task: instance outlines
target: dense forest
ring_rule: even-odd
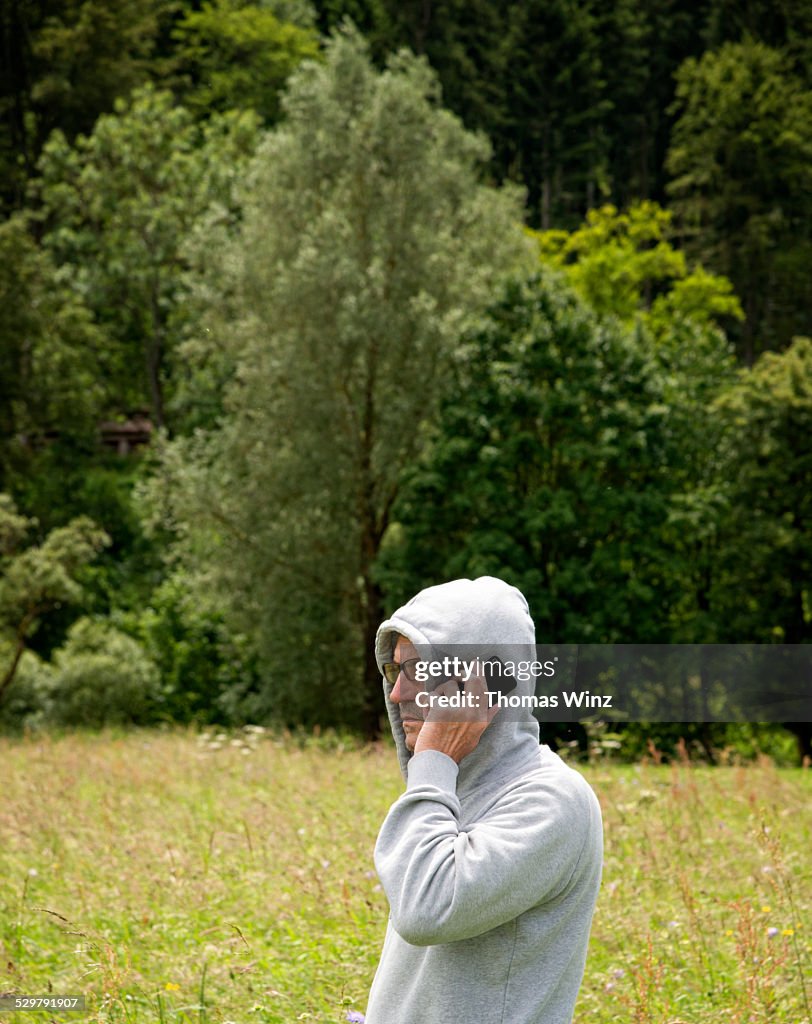
[[[812,628],[812,0],[551,0],[391,3],[387,0],[211,0],[0,0],[0,723],[7,728],[124,722],[279,723],[290,727],[339,726],[375,736],[382,708],[371,642],[382,615],[422,586],[456,576],[494,573],[523,588],[543,643],[810,643]],[[681,735],[712,748],[782,743],[779,729],[678,726],[626,733],[671,744]],[[809,725],[789,723],[804,752],[811,753]]]

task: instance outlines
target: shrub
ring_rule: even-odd
[[[144,724],[153,719],[159,692],[159,676],[157,668],[136,640],[105,622],[84,617],[71,625],[65,645],[54,653],[53,675],[48,718],[58,725],[99,727],[114,724]]]

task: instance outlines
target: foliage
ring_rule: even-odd
[[[718,399],[716,411],[726,425],[726,466],[731,482],[731,496],[720,557],[721,565],[715,598],[724,610],[726,637],[730,641],[808,643],[812,640],[812,456],[809,439],[812,435],[812,340],[797,338],[784,354],[765,353],[751,369],[741,370],[737,382]]]
[[[167,56],[163,43],[168,27],[180,6],[180,0],[118,0],[114,4],[97,0],[51,0],[36,3],[29,0],[4,0],[0,22],[0,43],[4,57],[0,78],[0,195],[4,204],[17,209],[24,205],[27,179],[31,179],[44,142],[56,127],[69,138],[91,129],[98,115],[111,109],[114,100],[154,77],[159,78],[166,72]]]
[[[268,123],[278,119],[280,92],[293,69],[304,59],[315,59],[319,53],[316,34],[312,30],[281,21],[273,11],[259,5],[246,4],[238,0],[215,0],[203,3],[200,9],[188,10],[173,32],[180,71],[189,81],[189,85],[181,90],[182,103],[200,114],[231,109],[253,109]]]
[[[9,486],[10,477],[24,472],[28,460],[44,441],[59,431],[74,438],[85,438],[95,430],[96,420],[102,408],[103,387],[94,368],[102,339],[86,306],[59,275],[47,255],[37,248],[21,215],[0,224],[0,486]]]
[[[154,720],[159,680],[157,668],[136,640],[105,622],[82,617],[70,627],[65,645],[54,653],[52,664],[47,667],[45,711],[47,723],[58,726],[99,728],[106,725],[141,724]]]
[[[236,634],[226,626],[222,612],[195,599],[194,588],[189,580],[176,573],[163,581],[142,610],[117,616],[118,623],[137,639],[160,673],[160,689],[154,705],[154,717],[163,721],[227,724],[253,721],[252,702],[257,698],[258,682],[247,638]]]
[[[702,373],[692,380],[696,367],[680,345],[657,341],[640,329],[626,330],[613,318],[601,318],[572,295],[561,281],[547,273],[538,280],[514,281],[467,339],[428,454],[416,464],[393,514],[395,523],[384,543],[379,571],[392,607],[432,580],[489,573],[509,579],[527,594],[542,642],[668,642],[672,637],[671,611],[683,595],[687,566],[677,554],[671,517],[682,494],[692,494],[704,465],[691,463],[699,443],[696,422],[707,406],[709,372],[713,366],[720,382],[729,371],[729,356],[719,336],[690,334],[683,341],[705,340]]]
[[[99,375],[108,385],[108,402],[122,412],[148,406],[157,427],[165,423],[165,392],[171,385],[168,368],[184,293],[185,243],[196,222],[214,205],[222,219],[234,216],[232,191],[258,136],[255,116],[245,112],[212,117],[202,128],[184,108],[173,106],[170,94],[147,87],[135,93],[131,103],[117,102],[115,114],[101,116],[90,136],[79,136],[72,146],[60,131],[53,134],[42,155],[38,187],[46,228],[44,242],[70,286],[82,296],[109,340],[99,355]]]
[[[750,39],[759,41],[775,49],[780,49],[792,59],[794,69],[808,79],[812,68],[812,9],[806,0],[783,0],[779,5],[769,0],[750,0],[746,5],[734,0],[712,0],[707,17],[707,27],[704,40],[708,49],[715,50],[726,42],[739,42]]]
[[[530,222],[547,229],[574,209],[579,213],[608,191],[605,136],[602,123],[612,103],[603,94],[602,72],[596,22],[589,5],[559,0],[528,0],[510,5],[505,27],[509,74],[506,93],[507,117],[514,143],[515,169],[527,184]]]
[[[812,92],[791,69],[790,62],[781,52],[750,40],[726,44],[717,51],[687,61],[679,71],[674,109],[677,116],[667,161],[674,209],[689,250],[715,271],[728,277],[743,300],[746,320],[740,346],[749,362],[760,350],[786,346],[793,335],[812,332],[809,308],[809,267],[812,239]]]
[[[20,658],[14,677],[14,685],[5,690],[0,701],[0,733],[7,735],[19,735],[27,731],[44,730],[54,727],[48,716],[50,708],[50,696],[53,686],[53,672],[49,663],[30,650],[24,650]],[[4,664],[13,657],[13,648],[6,638],[0,638],[0,658]]]
[[[703,762],[721,766],[769,757],[779,764],[790,765],[799,763],[797,743],[789,731],[777,724],[769,723],[724,723],[720,722],[662,723],[628,722],[610,733],[604,724],[590,727],[590,747],[593,757],[607,757],[637,763],[652,759],[657,763]]]
[[[37,629],[43,616],[65,603],[75,603],[82,596],[82,587],[77,577],[80,571],[110,540],[88,517],[78,517],[65,526],[52,530],[41,543],[22,548],[26,533],[36,525],[33,521],[19,514],[10,496],[2,494],[0,498],[0,634],[9,646],[8,656],[4,658],[0,680],[0,698],[12,682],[22,655],[29,639]]]
[[[591,203],[607,190],[607,139],[601,127],[612,102],[604,94],[599,35],[593,4],[550,0],[498,3],[492,0],[454,1],[438,5],[406,5],[384,1],[371,7],[373,23],[367,31],[374,42],[384,36],[390,49],[402,44],[427,57],[438,72],[445,102],[471,128],[487,132],[494,144],[493,166],[496,177],[521,181],[528,189],[528,217],[546,227]]]
[[[701,53],[709,0],[674,0],[668,4],[639,4],[631,0],[563,2],[556,0],[509,2],[502,0],[450,0],[442,4],[405,4],[384,0],[324,0],[316,4],[323,31],[349,16],[360,26],[379,60],[401,45],[426,56],[438,73],[445,103],[471,128],[486,132],[493,144],[492,170],[497,180],[521,180],[527,186],[529,218],[533,224],[569,226],[591,206],[610,196],[624,205],[636,198],[662,197],[663,161],[671,120],[667,112],[674,93],[673,74],[685,57]]]
[[[705,325],[724,318],[742,318],[741,308],[726,279],[709,274],[699,267],[689,271],[685,254],[674,247],[668,239],[672,214],[652,201],[635,203],[625,212],[619,212],[612,204],[588,211],[584,225],[571,232],[556,230],[529,233],[537,242],[542,263],[562,270],[575,291],[600,315],[613,315],[629,323],[642,313],[642,322],[662,335],[679,319],[688,319],[697,325]]]
[[[590,212],[584,225],[574,232],[552,231],[532,234],[538,242],[541,260],[563,272],[571,285],[601,317],[616,317],[629,326],[636,326],[657,364],[669,437],[668,512],[661,526],[663,576],[672,580],[668,620],[668,639],[673,642],[714,642],[721,624],[711,611],[709,593],[716,568],[721,520],[729,504],[728,471],[722,458],[724,426],[711,411],[714,398],[733,378],[734,366],[730,347],[719,325],[735,323],[743,313],[727,279],[707,273],[700,265],[690,270],[685,255],[669,242],[670,212],[648,201],[620,213],[611,205]]]
[[[27,650],[21,659],[14,685],[0,707],[0,726],[10,733],[25,730],[57,730],[80,727],[96,729],[108,726],[145,724],[160,721],[163,705],[158,668],[137,640],[105,621],[82,616],[69,627],[64,644],[55,650],[49,662]]]
[[[287,121],[262,144],[249,174],[241,232],[224,265],[224,289],[236,281],[238,320],[222,323],[215,302],[206,323],[212,348],[229,347],[237,364],[220,429],[175,442],[164,458],[166,486],[155,488],[182,529],[181,546],[244,629],[258,640],[266,695],[263,713],[293,720],[357,721],[361,707],[371,730],[378,718],[379,682],[375,664],[366,667],[366,689],[352,681],[361,679],[382,609],[370,571],[404,467],[420,445],[421,427],[432,415],[458,328],[470,308],[483,301],[494,272],[525,255],[514,198],[478,185],[475,170],[488,153],[484,141],[465,132],[455,118],[436,107],[436,80],[425,63],[402,53],[381,73],[374,72],[360,37],[350,30],[330,40],[325,65],[307,64],[294,75],[285,102]]]
[[[540,640],[588,642],[625,638],[619,607],[629,586],[641,588],[633,604],[657,607],[645,585],[645,558],[630,558],[631,537],[653,538],[648,525],[664,518],[663,498],[651,485],[661,459],[662,432],[654,429],[665,417],[651,363],[626,334],[610,323],[604,326],[551,277],[511,284],[469,337],[458,362],[456,380],[444,399],[440,425],[430,451],[413,475],[395,514],[399,527],[386,541],[381,571],[386,581],[389,562],[407,577],[386,588],[393,607],[432,579],[487,574],[502,576],[519,586],[528,597]],[[646,629],[637,615],[637,629]]]
[[[78,571],[76,603],[54,598],[19,645],[16,621],[6,622],[3,658],[17,669],[3,711],[34,722],[55,667],[47,663],[80,610],[132,635],[161,673],[156,716],[223,722],[274,716],[288,723],[361,722],[372,732],[379,707],[370,641],[382,604],[446,573],[484,566],[528,582],[547,629],[692,642],[809,640],[810,610],[805,341],[735,379],[727,333],[746,362],[811,332],[808,269],[812,252],[810,8],[806,0],[637,3],[632,0],[476,0],[406,5],[383,0],[138,0],[8,0],[0,14],[0,204],[19,213],[0,224],[0,486],[38,526],[32,544],[88,515],[111,541]],[[174,436],[151,487],[153,512],[178,530],[164,570],[168,534],[145,537],[131,490],[149,463],[102,451],[98,423],[143,408]],[[519,254],[519,204],[478,183],[483,175],[525,184],[537,252],[561,277],[501,292],[498,279]],[[324,68],[315,23],[326,33],[350,17],[366,35],[368,53],[353,30],[330,43]],[[467,128],[488,132],[493,150],[439,108],[440,96]],[[675,216],[656,204],[670,176]],[[462,329],[488,303],[493,308],[477,332]],[[426,57],[435,71],[395,51],[405,44]],[[335,687],[336,659],[353,685]],[[278,125],[264,143],[261,120]]]

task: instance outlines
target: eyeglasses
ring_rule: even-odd
[[[388,662],[383,664],[382,668],[385,678],[391,685],[395,685],[400,674],[402,672],[407,680],[411,682],[417,682],[416,677],[416,665],[422,660],[418,658],[414,659],[410,659],[401,663],[393,662]]]

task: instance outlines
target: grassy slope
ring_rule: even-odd
[[[371,868],[376,827],[401,788],[392,749],[329,749],[253,736],[216,741],[184,734],[139,733],[0,742],[0,991],[87,995],[88,1013],[62,1016],[61,1021],[343,1022],[348,1009],[363,1010],[385,925],[386,904]],[[606,871],[575,1022],[810,1022],[810,952],[812,773],[760,765],[742,767],[593,766],[584,770],[602,801],[606,836]],[[57,1019],[50,1014],[29,1013],[25,1021]]]

